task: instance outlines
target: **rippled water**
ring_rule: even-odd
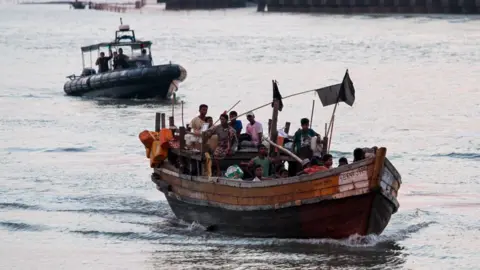
[[[2,5],[0,9],[0,48],[2,60],[0,87],[0,240],[0,269],[326,269],[393,268],[428,269],[475,269],[480,262],[480,209],[480,88],[477,83],[480,73],[480,20],[476,17],[404,17],[400,16],[386,17],[271,14],[257,14],[254,9],[219,11],[168,12],[148,8],[142,13],[119,14],[106,12],[69,10],[67,6],[22,6]],[[137,30],[137,36],[153,40],[155,63],[171,61],[184,65],[189,76],[180,88],[179,98],[185,101],[186,122],[194,115],[200,102],[210,104],[210,115],[216,115],[242,99],[236,110],[242,113],[271,99],[271,79],[277,79],[283,95],[340,82],[347,67],[358,91],[353,109],[342,104],[337,111],[333,148],[335,156],[348,155],[357,146],[387,146],[387,154],[404,177],[399,196],[401,207],[381,236],[355,237],[340,241],[233,238],[206,233],[197,224],[185,224],[175,219],[162,194],[157,191],[149,179],[150,171],[137,135],[144,129],[153,129],[155,111],[171,112],[169,105],[140,101],[90,100],[63,96],[65,76],[82,71],[79,46],[112,39],[120,17]],[[301,117],[310,116],[311,95],[289,99],[280,117],[281,122],[291,121],[296,129]],[[314,128],[321,131],[333,108],[316,108]],[[257,112],[257,118],[266,121],[272,112],[267,108]],[[176,123],[182,123],[177,112]]]

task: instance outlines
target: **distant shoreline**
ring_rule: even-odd
[[[72,1],[49,1],[45,2],[22,2],[18,4],[26,5],[49,4],[71,4],[74,2]]]

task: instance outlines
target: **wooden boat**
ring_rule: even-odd
[[[180,127],[177,136],[175,129],[172,134],[174,138],[163,150],[169,154],[150,164],[153,168],[152,180],[165,196],[172,210],[178,218],[187,222],[195,222],[204,226],[209,230],[237,236],[290,238],[344,238],[354,235],[382,234],[391,217],[399,208],[397,196],[401,183],[401,176],[386,156],[386,147],[380,147],[372,156],[350,164],[316,173],[256,182],[208,176],[208,168],[204,168],[209,159],[204,156],[206,146],[204,137],[200,151],[186,150],[184,141],[185,127]],[[249,160],[257,154],[250,149],[243,149],[222,161],[224,169],[233,163]],[[293,165],[296,161],[289,156],[271,150],[272,154]],[[274,110],[271,128],[276,126],[275,112],[278,108],[278,102],[274,101]],[[157,119],[156,131],[166,131],[165,125],[161,127]],[[170,117],[170,126],[174,126],[172,117]],[[324,146],[329,142],[327,137],[323,142]]]

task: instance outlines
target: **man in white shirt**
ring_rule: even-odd
[[[192,119],[190,123],[190,126],[192,130],[192,132],[200,136],[203,125],[205,122],[206,115],[208,111],[208,106],[205,104],[201,104],[199,107],[199,115]]]
[[[247,119],[249,123],[247,125],[246,129],[246,133],[250,135],[251,137],[252,142],[254,145],[258,145],[262,140],[263,133],[263,129],[262,124],[256,121],[253,112],[249,112],[248,114],[247,112]]]

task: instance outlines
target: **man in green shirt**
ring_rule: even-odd
[[[294,151],[300,158],[304,159],[306,158],[311,159],[313,155],[313,152],[311,148],[311,138],[317,136],[317,139],[320,139],[320,135],[313,130],[309,128],[309,121],[306,117],[301,120],[301,128],[295,133],[294,138]]]
[[[271,163],[277,163],[277,161],[267,156],[267,148],[262,144],[261,143],[258,147],[258,156],[252,159],[247,163],[243,163],[242,165],[246,165],[250,168],[251,168],[257,165],[261,166],[263,170],[263,177],[268,177],[270,174]]]

